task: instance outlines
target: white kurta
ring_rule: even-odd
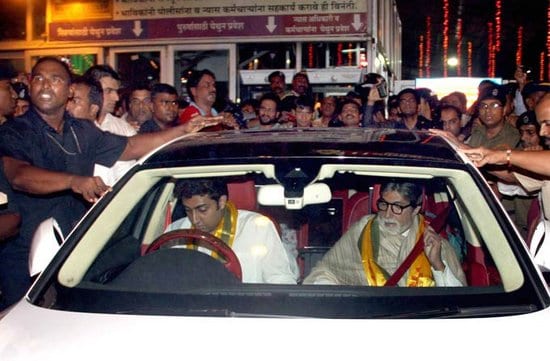
[[[109,168],[99,164],[95,164],[94,175],[101,177],[105,184],[111,186],[127,172],[136,162],[135,160],[130,160],[128,161],[117,161],[113,166]],[[123,136],[130,137],[137,134],[136,130],[126,121],[111,114],[107,114],[105,118],[101,124],[96,124],[101,130],[110,132],[110,133]]]
[[[243,282],[250,283],[266,283],[295,284],[297,280],[298,275],[290,270],[297,268],[290,265],[291,261],[287,255],[277,231],[274,225],[270,219],[258,213],[244,210],[238,210],[236,232],[232,248],[240,262],[243,276]],[[167,227],[166,231],[181,229],[188,229],[192,227],[191,223],[186,216],[174,222]]]

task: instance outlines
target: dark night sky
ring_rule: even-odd
[[[512,79],[515,68],[515,55],[517,47],[517,30],[520,25],[524,26],[523,56],[523,63],[532,68],[538,78],[540,52],[546,50],[546,11],[549,0],[502,0],[502,48],[496,57],[496,76],[506,79]],[[419,36],[425,33],[426,16],[430,15],[432,19],[432,77],[442,76],[443,0],[397,0],[397,6],[401,18],[403,30],[403,79],[415,79],[418,74],[418,42]],[[494,21],[495,7],[495,0],[450,0],[449,19],[449,55],[456,53],[456,46],[455,31],[458,12],[462,12],[463,26],[463,44],[471,40],[473,44],[473,76],[487,76],[487,22]],[[463,64],[466,64],[466,45],[462,45]],[[462,66],[462,74],[466,76],[466,65]],[[449,71],[449,76],[457,75]]]

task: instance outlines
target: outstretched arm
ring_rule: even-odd
[[[131,160],[139,158],[158,147],[178,137],[190,133],[196,133],[204,128],[216,125],[223,121],[223,116],[209,117],[199,115],[194,117],[189,121],[183,124],[159,132],[138,134],[128,138],[128,142],[119,160]]]
[[[4,168],[4,172],[7,180],[15,190],[26,192],[31,194],[42,195],[68,190],[72,191],[83,196],[88,202],[94,202],[111,188],[104,184],[100,177],[87,177],[61,172],[46,170],[46,169],[34,166],[27,162],[10,157],[2,157]]]
[[[550,151],[546,150],[542,151],[534,151],[512,150],[510,151],[494,150],[481,147],[479,148],[461,150],[474,162],[476,166],[481,167],[487,164],[505,165],[509,163],[509,165],[529,171],[546,177],[550,176]]]

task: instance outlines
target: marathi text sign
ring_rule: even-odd
[[[241,0],[237,2],[218,0],[188,0],[184,1],[162,0],[114,0],[113,7],[113,20],[138,20],[172,17],[216,17],[239,16],[278,15],[315,13],[320,14],[332,14],[356,12],[361,13],[366,13],[367,0],[303,0],[299,1],[279,0]]]
[[[50,28],[49,41],[72,41],[95,40],[125,40],[137,37],[135,35],[132,31],[133,25],[133,21],[102,21],[100,22],[84,22],[74,23],[70,22],[64,23],[54,23],[50,24]],[[140,37],[143,33],[143,32],[140,33]]]
[[[67,23],[50,23],[50,40],[55,41],[112,40],[151,39],[174,38],[241,37],[273,36],[292,37],[365,34],[366,30],[366,13],[342,13],[336,14],[288,15],[278,16],[251,16],[216,18],[208,17],[179,18],[117,21]]]

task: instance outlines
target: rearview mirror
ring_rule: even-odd
[[[307,205],[327,203],[333,198],[329,186],[323,183],[313,183],[304,187],[303,192],[301,196],[292,197],[285,196],[285,188],[280,184],[260,186],[258,193],[258,202],[260,205],[271,206],[285,206],[286,209],[292,209],[296,210],[301,209]]]

